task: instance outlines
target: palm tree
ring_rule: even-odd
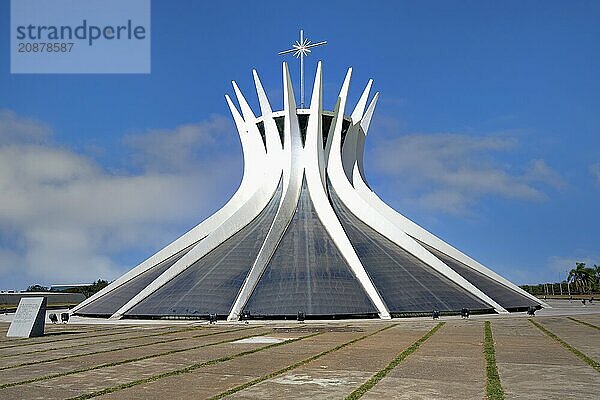
[[[574,284],[575,288],[578,288],[580,293],[585,293],[589,288],[590,290],[593,282],[594,282],[596,275],[596,266],[593,268],[588,268],[585,263],[580,262],[576,262],[576,267],[570,270],[567,280]]]

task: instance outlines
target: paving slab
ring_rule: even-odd
[[[369,391],[363,398],[367,399],[388,398],[411,399],[429,398],[452,399],[460,399],[483,398],[485,389],[485,362],[483,354],[483,321],[473,320],[454,320],[448,322],[432,336],[414,353],[407,358]]]
[[[342,349],[311,362],[282,376],[271,379],[233,395],[232,398],[249,399],[265,399],[278,392],[281,397],[288,399],[303,399],[307,398],[332,399],[343,398],[381,369],[385,367],[396,355],[428,331],[434,324],[429,324],[416,328],[407,329],[399,325],[376,334]]]
[[[366,334],[363,332],[330,332],[296,342],[276,347],[241,357],[222,363],[197,370],[185,375],[185,377],[169,377],[149,384],[142,387],[126,389],[104,397],[114,399],[132,399],[136,396],[146,399],[163,399],[167,397],[174,399],[200,399],[210,397],[241,384],[281,369],[289,365]]]
[[[544,399],[596,399],[600,390],[600,383],[598,383],[598,373],[588,366],[576,366],[546,365],[542,367],[530,364],[503,363],[498,365],[500,375],[506,399],[529,399],[533,400]]]
[[[46,326],[45,333],[43,336],[29,338],[13,338],[3,337],[0,341],[0,350],[9,348],[30,346],[40,344],[67,341],[64,339],[75,340],[79,338],[88,338],[91,334],[99,336],[120,332],[127,332],[131,330],[131,327],[127,328],[119,327],[105,328],[98,330],[94,327],[75,327],[68,325],[56,325],[49,328]]]
[[[13,355],[27,351],[35,351],[52,349],[56,346],[69,346],[91,344],[101,341],[116,339],[121,339],[125,340],[132,337],[148,334],[147,330],[136,329],[131,327],[124,329],[103,330],[101,333],[94,330],[65,331],[60,335],[51,335],[39,337],[34,340],[26,339],[27,341],[11,343],[4,343],[4,347],[0,346],[0,357],[3,356]],[[162,332],[168,332],[171,328],[161,328],[153,332],[157,333]]]
[[[125,347],[150,345],[168,341],[188,339],[200,335],[217,334],[228,331],[224,329],[216,330],[204,330],[200,328],[182,331],[178,330],[147,332],[145,336],[138,332],[132,336],[112,338],[97,338],[86,343],[80,343],[74,344],[67,342],[60,344],[53,344],[54,346],[39,350],[21,349],[22,353],[0,355],[0,367],[4,367],[29,362],[43,362],[60,357],[82,355],[98,351],[111,351]]]
[[[496,356],[500,378],[507,399],[535,399],[596,398],[600,390],[600,376],[594,369],[588,366],[554,340],[547,336],[525,319],[497,320],[492,325],[495,342]],[[519,331],[519,335],[514,334],[515,329]],[[571,322],[563,321],[566,325]]]
[[[459,382],[440,382],[430,379],[398,378],[394,378],[386,377],[384,385],[380,385],[383,381],[376,385],[362,397],[373,400],[378,399],[423,400],[440,400],[451,399],[480,400],[484,398],[480,388],[469,387]]]
[[[227,343],[153,358],[105,368],[78,373],[4,389],[0,389],[0,398],[27,398],[41,396],[49,399],[70,397],[97,390],[113,385],[131,381],[163,372],[178,369],[196,363],[234,354],[239,351],[239,347]],[[6,370],[8,378],[2,377],[2,382],[19,381],[25,379],[23,374],[15,374],[16,369]],[[89,366],[98,365],[107,360],[102,359],[95,362],[91,359]],[[49,391],[49,389],[61,387],[61,391]],[[232,334],[231,339],[242,337],[241,333],[236,336]],[[260,347],[258,345],[247,345],[246,348]],[[205,340],[206,344],[219,340]],[[196,339],[196,345],[203,344],[200,340]],[[47,375],[47,373],[41,373],[37,376]],[[65,370],[72,370],[73,365]],[[271,329],[264,329],[266,333]],[[75,368],[82,368],[81,364]],[[133,355],[130,353],[124,357]],[[52,373],[61,372],[56,370]],[[65,367],[59,363],[62,368]]]
[[[600,330],[589,327],[563,317],[561,318],[542,318],[538,319],[544,326],[556,335],[577,349],[593,359],[600,361]]]
[[[159,344],[151,346],[128,349],[84,356],[8,369],[0,370],[0,381],[4,383],[11,383],[34,378],[40,376],[44,376],[91,367],[98,365],[111,363],[176,350],[181,350],[189,348],[227,340],[233,340],[248,335],[246,331],[225,333],[218,335],[187,339],[179,341]],[[156,357],[167,364],[172,363],[177,365],[197,362],[198,358],[197,354],[201,353],[210,358],[210,350],[205,351],[201,348],[184,352]],[[261,333],[269,333],[270,329],[263,329]],[[260,329],[255,333],[260,334]]]
[[[183,336],[192,336],[204,332],[201,327],[182,331],[180,327],[179,329],[163,329],[151,331],[135,331],[119,333],[118,335],[111,335],[96,337],[90,332],[90,337],[83,337],[75,340],[53,341],[42,343],[36,343],[35,347],[27,346],[14,347],[6,349],[0,349],[0,363],[5,363],[12,357],[19,357],[31,354],[36,354],[45,357],[49,354],[58,354],[66,350],[77,349],[95,345],[104,344],[108,346],[112,343],[123,343],[141,339],[158,340],[165,338]]]
[[[588,315],[580,315],[574,316],[574,318],[585,321],[598,327],[600,327],[600,314],[592,314]]]

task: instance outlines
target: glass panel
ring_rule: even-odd
[[[341,137],[341,141],[342,145],[344,143],[347,132],[350,126],[350,121],[345,119],[344,118],[342,125]]]
[[[272,222],[278,207],[281,191],[280,187],[263,211],[250,223],[207,254],[131,309],[125,313],[125,317],[165,317],[170,316],[203,318],[213,313],[222,317],[228,315],[235,299],[258,253]]]
[[[261,121],[256,124],[262,139],[264,147],[265,147],[266,150],[266,135],[264,123],[265,122]]]
[[[492,308],[447,278],[364,223],[351,213],[341,202],[330,186],[331,199],[335,210],[366,271],[383,298],[390,312],[394,314],[404,314],[430,312],[434,310],[449,312],[457,312],[464,308],[468,308],[472,310],[488,310]]]
[[[329,130],[333,121],[333,116],[323,115],[322,118],[323,142],[323,148],[325,148],[327,141]],[[307,114],[298,114],[298,121],[303,145],[304,145],[309,115]],[[274,117],[280,136],[281,142],[284,142],[284,116],[278,116]],[[342,144],[350,124],[350,121],[345,119],[344,118],[342,125]],[[264,124],[262,128],[264,131]]]
[[[333,116],[323,115],[322,120],[323,143],[323,148],[327,147],[326,146],[328,136],[331,125],[333,121]]]
[[[143,273],[135,277],[118,287],[80,309],[76,314],[81,315],[85,315],[104,316],[108,317],[112,315],[148,285],[185,255],[195,244],[195,243],[166,260],[152,267]]]
[[[509,288],[498,282],[475,270],[449,256],[419,241],[420,244],[441,260],[447,265],[507,310],[522,309],[531,306],[538,306],[539,304],[527,297]]]
[[[276,124],[279,134],[282,145],[289,145],[284,143],[284,129],[285,117],[283,116],[277,116],[279,117],[274,117],[274,120]]]
[[[296,316],[299,311],[303,311],[307,316],[358,315],[371,315],[377,312],[321,223],[314,208],[304,180],[296,211],[275,252],[245,307],[251,315],[288,316]]]
[[[307,127],[308,125],[309,115],[307,114],[299,114],[298,117],[298,121],[300,132],[303,147],[305,144]]]

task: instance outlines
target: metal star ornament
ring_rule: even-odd
[[[293,44],[291,49],[285,50],[278,53],[278,55],[283,55],[291,53],[297,58],[300,58],[300,63],[301,75],[300,80],[301,102],[301,107],[304,108],[304,57],[311,53],[311,48],[327,44],[327,41],[321,41],[316,43],[312,43],[311,41],[304,37],[303,30],[300,30],[300,39]]]

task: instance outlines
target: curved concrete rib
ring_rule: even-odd
[[[391,207],[380,198],[369,186],[365,178],[363,162],[366,137],[379,93],[376,94],[360,123],[360,127],[357,131],[357,137],[356,162],[353,169],[353,185],[356,192],[375,210],[385,218],[401,229],[408,235],[432,247],[505,286],[539,303],[544,307],[549,308],[547,304],[525,291],[506,279],[483,265],[460,251],[436,236]]]
[[[112,320],[121,318],[123,314],[136,305],[176,276],[188,268],[195,262],[206,255],[224,241],[236,233],[258,216],[268,203],[274,194],[281,179],[281,171],[271,167],[271,163],[277,160],[279,150],[277,148],[272,151],[266,151],[266,156],[262,162],[256,160],[258,169],[265,174],[254,182],[255,191],[246,201],[237,207],[236,211],[208,236],[203,240],[199,242],[185,255],[111,316]],[[259,138],[260,146],[253,146],[250,150],[257,153],[256,158],[261,155],[265,148],[257,128],[254,115],[234,82],[234,89],[246,118],[243,119],[244,129],[253,136]]]
[[[341,127],[336,126],[329,158],[327,170],[333,188],[341,201],[355,216],[381,234],[426,264],[451,280],[476,297],[493,307],[497,312],[506,313],[505,309],[437,258],[404,232],[384,218],[375,210],[356,192],[345,174],[342,161]],[[339,114],[343,116],[343,108],[348,89],[341,93],[342,99],[342,106]]]
[[[213,250],[220,244],[236,233],[258,216],[268,203],[276,191],[278,183],[278,179],[274,179],[261,187],[237,212],[210,235],[194,246],[191,250],[168,269],[111,316],[111,319],[117,319],[122,317],[125,313],[186,269]]]
[[[265,127],[266,140],[267,144],[267,149],[271,157],[279,157],[278,161],[274,161],[279,166],[283,155],[283,145],[281,142],[278,130],[275,121],[272,116],[273,112],[259,77],[257,72],[253,69],[253,76],[261,110],[261,113],[264,118],[263,120]]]
[[[301,188],[303,175],[303,161],[302,157],[303,151],[296,109],[295,100],[287,63],[283,63],[284,104],[284,148],[283,171],[283,190],[279,207],[268,233],[236,299],[228,317],[229,321],[238,320],[243,308],[249,299],[272,256],[292,219],[297,206]],[[274,120],[269,116],[264,116],[266,130],[275,124]],[[281,168],[280,164],[275,164],[270,168]]]
[[[353,179],[352,177],[353,168],[357,158],[358,139],[360,132],[360,124],[368,98],[373,81],[374,80],[370,79],[363,92],[354,110],[351,115],[351,124],[347,132],[344,140],[342,144],[342,161],[344,172],[351,184]]]
[[[324,161],[320,161],[319,154],[322,150],[322,75],[321,64],[319,62],[311,102],[309,123],[307,130],[305,150],[306,154],[306,174],[308,190],[314,206],[316,214],[350,268],[352,272],[377,310],[381,319],[390,319],[391,317],[386,306],[366,272],[333,209],[329,201],[322,178],[322,171],[325,165],[320,165]],[[343,111],[346,96],[343,95],[332,124],[336,124],[334,131],[341,133],[341,126],[343,118]],[[351,69],[349,69],[342,87],[342,93],[347,93]]]
[[[109,285],[94,295],[84,301],[70,311],[74,313],[82,308],[126,283],[132,279],[190,246],[198,242],[207,236],[221,225],[235,213],[253,194],[263,179],[267,155],[259,133],[254,131],[248,131],[246,124],[227,94],[226,99],[234,120],[242,146],[244,161],[244,167],[242,180],[236,192],[224,206],[202,222],[156,253],[114,281]],[[279,138],[277,134],[277,142]]]
[[[356,139],[356,148],[355,152],[356,156],[356,162],[358,166],[358,170],[362,178],[355,182],[354,174],[353,177],[352,182],[354,186],[359,185],[364,185],[369,189],[364,172],[364,152],[366,137],[366,132],[368,131],[371,121],[373,113],[379,97],[379,92],[376,92],[366,111],[360,120],[360,123],[355,132],[357,136]]]
[[[403,215],[393,209],[382,200],[364,184],[362,185],[355,185],[357,193],[374,209],[385,218],[389,219],[392,223],[398,226],[410,236],[432,247],[490,278],[499,283],[527,297],[546,308],[551,307],[541,300],[523,290],[514,284],[478,262],[442,240]],[[354,176],[355,182],[361,178],[357,166]]]

